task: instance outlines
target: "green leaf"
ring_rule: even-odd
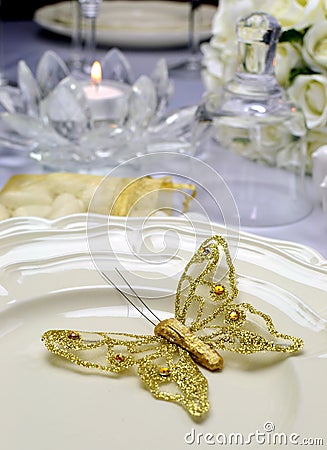
[[[279,42],[289,42],[298,43],[302,45],[303,41],[303,38],[306,30],[302,32],[294,29],[290,29],[283,32],[282,33],[279,39]]]
[[[290,84],[293,82],[298,75],[311,75],[317,72],[312,71],[309,67],[300,67],[298,68],[293,68],[291,69],[289,78]]]
[[[251,141],[251,139],[246,137],[234,137],[232,140],[233,142],[238,143],[245,145],[248,145]]]

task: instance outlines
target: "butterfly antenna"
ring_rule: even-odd
[[[100,273],[125,299],[145,318],[154,326],[156,326],[156,323],[155,323],[145,314],[143,312],[139,307],[135,305],[127,295],[103,272],[101,271]]]
[[[116,271],[124,281],[127,285],[131,291],[138,299],[141,303],[155,318],[159,323],[160,321],[159,317],[148,307],[148,306],[137,293],[133,287],[131,285],[126,278],[120,271],[118,268],[115,268]]]

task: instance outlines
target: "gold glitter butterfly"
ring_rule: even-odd
[[[209,408],[207,380],[199,368],[198,363],[210,370],[222,370],[223,360],[218,350],[247,354],[263,351],[271,351],[292,353],[302,348],[304,342],[299,338],[280,333],[275,328],[269,315],[255,309],[250,303],[237,303],[238,290],[236,284],[235,272],[226,240],[220,236],[213,236],[203,243],[187,265],[179,281],[175,303],[175,317],[161,321],[152,313],[156,321],[152,321],[155,335],[140,335],[125,333],[89,332],[70,330],[49,330],[43,334],[42,339],[46,347],[50,352],[63,357],[80,366],[112,373],[121,373],[136,365],[138,376],[155,398],[170,401],[180,404],[193,416],[200,416],[207,412]],[[130,301],[127,295],[115,286],[124,297]],[[144,307],[148,308],[140,298]]]

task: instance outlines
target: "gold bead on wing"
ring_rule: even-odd
[[[227,310],[225,314],[225,323],[232,325],[240,326],[241,325],[245,322],[246,318],[246,314],[244,310],[240,308],[236,305],[231,305]]]
[[[70,331],[68,334],[68,339],[75,340],[79,340],[81,338],[79,333],[75,331]]]
[[[125,360],[125,356],[121,353],[119,353],[114,356],[115,361],[117,361],[119,363],[124,361]]]
[[[170,369],[167,367],[160,367],[159,370],[159,375],[163,377],[168,377],[170,374]]]
[[[222,284],[218,284],[214,286],[214,293],[219,296],[223,295],[225,292],[225,288]]]

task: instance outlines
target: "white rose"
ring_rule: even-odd
[[[304,37],[303,44],[303,56],[305,60],[309,67],[320,72],[327,70],[327,21],[325,20],[316,23],[308,30]]]
[[[201,73],[202,81],[205,87],[207,92],[215,92],[219,94],[217,95],[221,95],[223,85],[219,78],[218,78],[210,73],[207,69],[203,69]]]
[[[275,72],[277,80],[283,87],[288,87],[289,83],[290,73],[293,68],[302,67],[302,59],[300,50],[290,42],[283,42],[278,44],[277,48]]]
[[[308,157],[307,160],[306,171],[307,173],[311,173],[313,168],[313,165],[312,154],[320,147],[327,144],[327,130],[326,128],[322,128],[320,129],[316,129],[308,130],[306,138],[307,146],[307,153]]]
[[[327,121],[327,77],[319,74],[312,75],[300,75],[295,78],[294,82],[288,90],[290,96],[301,108],[305,117],[307,127],[310,129],[324,126]]]
[[[283,30],[293,28],[299,30],[306,28],[314,23],[324,17],[324,4],[325,0],[272,0],[265,11],[275,16],[282,26]]]
[[[202,62],[205,68],[201,71],[202,79],[207,91],[210,92],[221,91],[222,86],[224,83],[223,78],[224,66],[221,62],[219,58],[219,52],[208,44],[206,43],[201,45],[201,49],[203,53],[203,58]]]
[[[231,79],[235,72],[237,64],[237,49],[233,47],[228,47],[224,50],[219,50],[205,43],[201,48],[204,55],[203,62],[208,72],[219,79],[220,83],[224,83]]]
[[[307,142],[307,151],[308,155],[312,155],[318,148],[324,145],[327,145],[327,128],[323,127],[323,128],[308,130],[306,138]]]

